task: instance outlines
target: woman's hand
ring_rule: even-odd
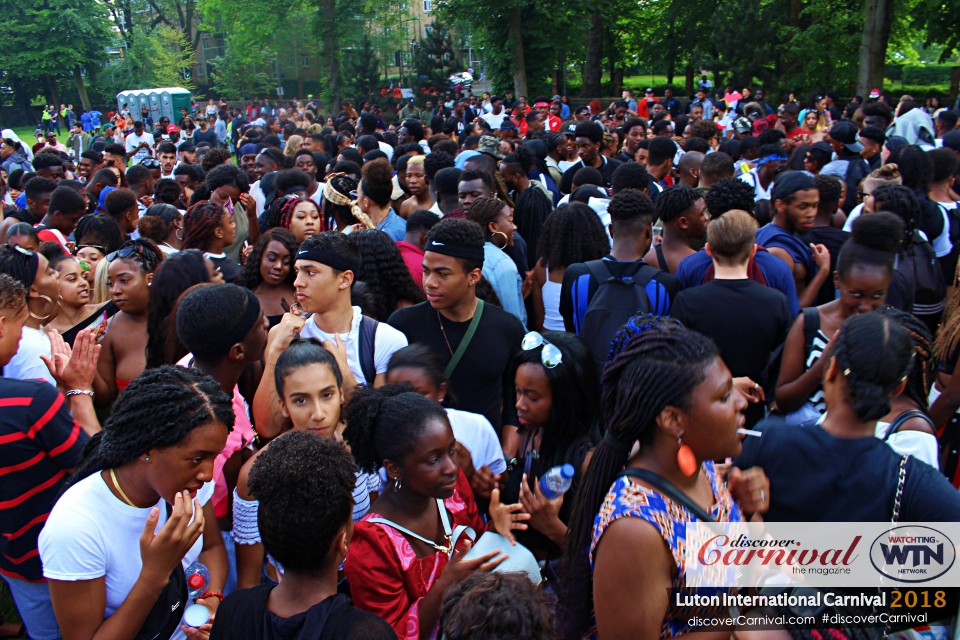
[[[268,335],[267,346],[265,352],[265,361],[269,364],[275,364],[277,359],[282,352],[286,349],[294,338],[302,331],[307,319],[293,313],[285,313],[279,323],[269,331]]]
[[[539,531],[559,545],[566,533],[566,527],[559,518],[559,511],[563,503],[564,496],[562,495],[552,500],[546,498],[539,486],[538,478],[534,480],[534,487],[531,491],[528,482],[528,476],[524,473],[520,487],[520,501],[525,512],[530,515],[529,524],[535,529]]]
[[[202,509],[198,501],[192,500],[188,492],[177,493],[170,517],[158,533],[154,534],[159,518],[159,510],[156,506],[151,510],[140,538],[140,546],[142,562],[142,573],[147,573],[160,584],[167,582],[172,571],[199,538],[203,530],[204,520]]]
[[[766,513],[770,507],[770,483],[762,468],[758,467],[752,467],[746,470],[742,470],[736,467],[731,467],[726,478],[728,489],[745,515],[760,514]]]
[[[765,394],[763,388],[757,383],[748,377],[733,378],[733,384],[734,388],[741,392],[751,403],[757,403],[765,400]]]
[[[462,560],[472,547],[472,543],[468,541],[460,550],[456,551],[450,560],[446,565],[437,581],[441,587],[441,592],[451,585],[456,584],[475,571],[491,571],[510,557],[506,555],[500,555],[502,550],[498,549],[484,555],[468,560]]]
[[[61,388],[65,390],[92,390],[97,370],[97,363],[101,348],[96,342],[94,336],[94,330],[86,329],[78,333],[73,349],[65,342],[60,334],[54,330],[48,333],[51,343],[51,357],[40,356]]]
[[[197,628],[193,628],[185,625],[181,625],[181,629],[187,637],[192,640],[209,640],[213,622],[213,616],[211,616],[211,620],[207,623]],[[219,600],[216,598],[211,598],[214,600]]]
[[[519,503],[508,505],[500,504],[500,488],[492,488],[490,495],[489,513],[490,517],[490,528],[508,539],[513,546],[517,543],[512,533],[513,530],[526,530],[528,526],[525,521],[532,519],[529,513],[523,513],[523,505]]]
[[[473,489],[475,496],[485,499],[490,499],[492,496],[492,491],[496,489],[502,476],[498,475],[494,475],[488,466],[484,466],[475,471],[473,475],[470,479],[471,488]]]

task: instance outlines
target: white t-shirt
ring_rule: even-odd
[[[384,152],[387,156],[388,160],[392,160],[392,156],[394,151],[393,147],[387,143],[378,140],[378,145],[380,150]]]
[[[506,470],[506,464],[497,434],[491,424],[483,415],[450,408],[446,408],[446,412],[456,439],[464,445],[471,455],[474,468],[479,469],[485,465],[496,475]]]
[[[325,182],[318,182],[318,186],[316,191],[312,194],[307,197],[311,200],[316,204],[318,208],[322,210],[323,205],[322,201],[325,187]]]
[[[385,373],[393,353],[408,345],[407,337],[396,329],[385,323],[381,322],[377,327],[374,340],[374,360],[377,374]],[[339,334],[346,348],[349,367],[354,376],[359,383],[363,384],[365,380],[359,358],[359,337],[362,314],[359,306],[353,306],[353,319],[349,334]],[[321,331],[311,316],[307,321],[300,335],[305,338],[314,338],[322,342],[327,340],[334,341],[334,334]]]
[[[265,196],[260,188],[260,180],[258,180],[251,184],[249,193],[256,203],[256,212],[258,217],[263,213],[265,205]]]
[[[862,215],[864,204],[860,203],[855,206],[851,211],[845,222],[843,227],[843,231],[852,232],[852,226],[855,219]]]
[[[490,126],[490,128],[495,131],[498,130],[507,116],[503,109],[500,114],[496,115],[492,113],[486,113],[480,117]]]
[[[776,183],[772,181],[765,190],[755,170],[750,171],[750,172],[740,175],[739,179],[754,187],[755,193],[755,200],[772,200],[772,190],[775,184]]]
[[[145,131],[143,135],[137,136],[135,132],[127,135],[125,141],[125,148],[128,155],[142,143],[146,142],[151,150],[154,142],[153,135]],[[131,164],[134,165],[138,164],[143,160],[151,157],[151,153],[146,149],[140,149],[135,155],[131,157]]]
[[[39,537],[38,545],[45,578],[66,581],[90,580],[105,576],[106,598],[104,618],[111,617],[124,601],[139,577],[142,566],[139,540],[151,508],[137,508],[126,504],[113,495],[99,472],[75,483],[56,503]],[[202,535],[182,559],[182,565],[185,569],[198,558],[203,547]],[[209,502],[214,492],[214,480],[204,484],[195,496],[202,506]],[[165,503],[162,499],[157,503],[160,513],[156,531],[160,531],[167,519]],[[184,638],[183,632],[178,628],[171,638]]]
[[[7,378],[24,380],[29,379],[42,379],[55,386],[56,382],[49,370],[40,358],[41,354],[50,357],[52,352],[49,336],[44,331],[24,326],[22,332],[17,353],[3,369],[3,377]]]

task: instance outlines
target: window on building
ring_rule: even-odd
[[[432,0],[423,0],[423,12],[428,13],[432,11]]]
[[[204,75],[204,69],[203,65],[198,64],[196,67],[196,73],[199,77]]]
[[[424,28],[426,36],[427,35],[431,35],[434,31],[434,28],[431,26],[427,26]]]
[[[202,47],[204,50],[208,49],[210,45],[209,40],[205,39],[204,39],[200,42],[202,42]]]
[[[286,67],[289,68],[293,68],[294,64],[294,62],[292,58],[288,58],[286,61]]]
[[[309,57],[305,55],[302,55],[300,59],[300,64],[302,68],[308,68],[309,66]]]

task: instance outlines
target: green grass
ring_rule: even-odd
[[[34,127],[17,127],[12,129],[19,137],[24,144],[32,146],[37,141],[34,137]],[[61,133],[58,137],[58,140],[66,146],[69,134],[65,127],[61,126]],[[56,129],[54,129],[54,133],[56,133]]]

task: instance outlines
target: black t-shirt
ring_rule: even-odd
[[[835,273],[840,250],[843,245],[849,237],[851,233],[829,226],[815,226],[809,230],[809,235],[813,243],[826,245],[831,257],[831,274]],[[815,306],[822,305],[835,299],[836,293],[832,275],[821,286]]]
[[[734,377],[746,376],[758,383],[763,383],[761,373],[769,361],[771,353],[784,342],[792,322],[789,304],[785,295],[779,291],[748,279],[737,280],[715,279],[700,286],[684,290],[676,297],[669,313],[687,327],[713,339],[720,351],[721,356]],[[763,403],[749,404],[746,415],[748,424],[752,425],[762,419],[764,412]]]
[[[568,168],[563,174],[559,188],[562,194],[570,194],[572,191],[573,178],[578,170],[584,167],[583,160],[578,160],[575,164]],[[604,164],[598,168],[603,177],[605,187],[610,187],[614,170],[622,164],[619,160],[613,159],[609,159],[601,155]]]
[[[499,433],[503,424],[516,425],[515,384],[509,372],[511,359],[519,351],[524,332],[523,326],[516,317],[487,303],[470,344],[450,377],[449,385],[458,401],[458,408],[484,415]],[[471,322],[454,322],[444,317],[441,328],[438,311],[426,302],[395,311],[388,320],[389,324],[404,333],[410,344],[421,343],[433,348],[441,357],[445,365],[452,359],[451,348],[455,353]]]
[[[878,438],[840,439],[828,433],[818,425],[803,427],[757,425],[763,436],[745,438],[742,454],[733,462],[739,468],[762,467],[770,482],[770,510],[763,516],[766,522],[890,522],[898,483],[898,471],[902,456]],[[960,495],[940,472],[911,456],[907,463],[899,520],[903,522],[960,522]]]

